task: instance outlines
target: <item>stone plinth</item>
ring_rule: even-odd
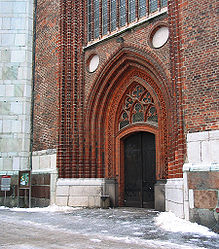
[[[105,208],[110,205],[115,206],[117,201],[116,192],[116,184],[115,180],[111,179],[105,179],[99,178],[95,179],[93,178],[79,179],[67,179],[61,178],[57,180],[56,191],[56,204],[62,206],[85,207],[100,207]],[[110,198],[110,203],[109,201]]]

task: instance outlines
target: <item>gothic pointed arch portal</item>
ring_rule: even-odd
[[[85,151],[86,158],[85,163],[85,171],[89,173],[89,177],[116,179],[118,184],[118,202],[120,206],[124,205],[124,194],[125,190],[124,181],[125,177],[124,164],[124,142],[127,137],[136,133],[149,133],[153,135],[155,144],[156,154],[155,176],[156,180],[165,179],[167,175],[167,145],[168,141],[167,128],[167,110],[168,94],[163,90],[164,83],[161,88],[160,83],[151,71],[129,61],[123,65],[119,70],[115,71],[111,78],[105,75],[104,80],[99,86],[98,90],[94,91],[93,96],[97,95],[89,105],[86,127],[87,132]]]
[[[143,73],[133,70],[121,83],[120,87],[118,86],[109,104],[104,126],[105,126],[106,152],[106,165],[108,165],[105,170],[105,176],[110,178],[116,176],[119,186],[119,201],[120,205],[124,205],[125,193],[125,176],[124,153],[124,146],[123,142],[126,137],[137,132],[149,132],[155,135],[156,145],[156,180],[164,177],[166,169],[162,167],[163,163],[161,157],[161,155],[165,153],[161,147],[160,141],[166,139],[161,129],[162,123],[165,119],[164,117],[161,103],[156,92],[151,85],[151,79]]]

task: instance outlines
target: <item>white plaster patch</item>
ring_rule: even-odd
[[[91,59],[89,63],[89,72],[94,72],[97,68],[99,64],[99,56],[98,55],[94,55]]]
[[[168,27],[160,27],[154,34],[152,38],[152,44],[154,48],[159,48],[163,46],[167,41],[169,37],[169,31]]]

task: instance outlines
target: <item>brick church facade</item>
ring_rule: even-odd
[[[216,12],[216,0],[194,1],[168,0],[89,0],[85,1],[73,0],[38,0],[33,3],[27,0],[23,9],[30,18],[28,27],[23,26],[23,32],[26,36],[27,44],[19,45],[16,39],[11,44],[2,44],[2,88],[5,92],[1,96],[2,110],[2,143],[0,173],[12,175],[15,190],[18,170],[31,169],[32,175],[32,197],[34,206],[53,204],[61,205],[95,207],[114,206],[130,206],[152,208],[163,211],[171,211],[180,217],[206,225],[214,229],[218,226],[219,206],[219,122],[218,43],[218,36]],[[29,89],[29,96],[12,95],[7,92],[9,81],[12,89],[19,84]],[[3,140],[14,139],[15,135],[22,136],[22,149],[16,148],[12,152]],[[26,55],[23,60],[13,61],[13,51],[18,52],[23,51]],[[13,115],[22,121],[20,130],[13,130],[15,125]],[[32,110],[16,114],[19,108],[15,105],[23,99],[23,110]],[[2,21],[2,30],[14,30],[13,24],[9,29],[4,29]],[[4,128],[5,121],[10,127]],[[16,7],[18,17],[21,12]],[[21,34],[20,29],[16,29],[17,34]],[[23,73],[19,73],[20,68],[24,68]],[[11,56],[6,57],[9,51]],[[7,102],[11,107],[6,106]]]

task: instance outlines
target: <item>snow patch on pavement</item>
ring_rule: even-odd
[[[163,212],[153,219],[155,219],[155,224],[163,229],[167,231],[173,232],[192,233],[198,234],[202,236],[210,236],[219,237],[219,235],[209,230],[208,228],[201,225],[196,224],[198,223],[193,223],[180,218],[176,217],[174,213],[170,212]]]
[[[71,212],[76,210],[81,209],[81,208],[65,206],[49,205],[51,206],[40,208],[39,207],[33,208],[16,208],[18,207],[10,208],[2,206],[0,206],[0,209],[6,209],[17,212],[48,212]]]
[[[96,243],[99,243],[103,240],[97,239],[91,239],[89,240]]]
[[[4,206],[0,206],[0,210],[3,209],[9,209],[9,208]]]
[[[20,245],[7,245],[7,249],[44,249],[42,247],[38,247],[30,245],[28,245],[24,244],[26,245],[22,244]]]
[[[144,235],[144,233],[142,232],[134,232],[133,235],[135,235],[139,236],[140,235]]]
[[[182,245],[167,241],[160,240],[158,239],[150,240],[146,240],[138,238],[128,237],[120,237],[106,236],[105,238],[112,241],[120,241],[127,244],[131,245],[135,245],[142,246],[142,248],[167,249],[167,248],[170,249],[205,249],[205,247],[200,247],[192,245],[192,247],[189,245]]]

